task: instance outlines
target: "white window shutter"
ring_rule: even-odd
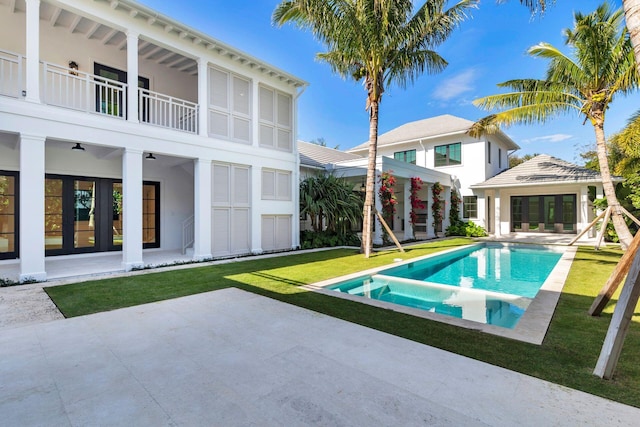
[[[213,203],[219,205],[229,205],[230,201],[230,166],[226,165],[214,164],[213,167],[212,181],[213,197]]]
[[[284,127],[291,128],[291,97],[280,93],[277,93],[277,124]]]
[[[249,245],[250,235],[250,220],[249,209],[244,208],[242,209],[233,209],[233,216],[231,219],[232,226],[231,243],[231,251],[234,253],[248,253],[250,249]]]
[[[260,111],[260,115],[259,113],[260,120],[264,120],[272,123],[275,122],[274,117],[274,92],[271,90],[260,86],[259,93],[260,101],[259,99]]]
[[[233,79],[233,111],[248,116],[250,115],[250,104],[251,106],[250,87],[251,87],[250,82],[244,79],[234,76]]]
[[[210,70],[210,83],[209,87],[210,91],[210,97],[209,101],[211,105],[218,107],[225,110],[229,110],[228,87],[228,79],[229,77],[228,73],[212,68]]]
[[[274,199],[276,196],[276,192],[275,188],[276,184],[275,175],[275,171],[269,170],[262,170],[262,199]]]
[[[277,172],[277,199],[284,200],[291,200],[291,174],[288,172]]]
[[[230,253],[230,226],[229,228],[230,220],[230,209],[226,208],[214,208],[212,216],[212,249],[213,255],[225,255]]]

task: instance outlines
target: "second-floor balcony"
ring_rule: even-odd
[[[40,99],[42,103],[122,120],[126,120],[131,112],[127,112],[128,97],[132,95],[138,97],[137,119],[142,123],[195,134],[198,134],[198,104],[141,87],[133,89],[129,84],[102,76],[91,74],[61,65],[40,61]],[[0,49],[0,95],[21,99],[26,95],[25,74],[25,56]]]

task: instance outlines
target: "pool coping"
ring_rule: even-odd
[[[464,328],[538,345],[542,344],[561,294],[574,258],[578,248],[574,246],[565,246],[501,242],[478,242],[395,263],[370,269],[303,286],[303,288],[320,293],[406,314]],[[485,244],[498,244],[506,246],[535,246],[563,250],[562,256],[543,284],[516,326],[512,329],[461,319],[416,308],[408,307],[388,302],[364,298],[360,296],[337,292],[326,288],[330,285],[368,275],[372,275],[386,269],[437,256],[467,248]]]

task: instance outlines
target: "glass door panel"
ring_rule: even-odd
[[[123,240],[123,208],[122,197],[123,191],[121,182],[113,182],[112,187],[112,246],[122,246]]]
[[[95,235],[96,215],[96,182],[88,180],[74,180],[74,248],[90,248],[95,247],[96,243]]]
[[[562,211],[563,231],[576,231],[576,209],[575,196],[571,195],[563,195],[562,198]]]
[[[512,231],[522,231],[523,209],[522,203],[523,201],[523,197],[512,197],[512,227],[513,227]]]
[[[143,187],[143,246],[146,248],[159,247],[159,183],[144,182]]]
[[[63,249],[63,180],[47,178],[45,181],[45,250]]]
[[[15,176],[0,174],[0,259],[16,256],[16,193]]]
[[[536,231],[539,229],[540,219],[540,204],[539,197],[533,196],[528,198],[529,202],[528,209],[528,226],[529,230]]]
[[[543,203],[544,211],[543,209],[544,219],[544,231],[554,231],[555,227],[555,196],[543,196]]]

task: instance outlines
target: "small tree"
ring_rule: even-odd
[[[461,202],[461,200],[456,190],[452,188],[450,198],[450,205],[449,216],[451,225],[458,224],[464,222],[460,218],[459,210],[459,206]]]
[[[410,194],[409,198],[411,205],[410,218],[410,222],[413,228],[418,219],[416,211],[426,209],[426,204],[419,198],[418,193],[422,188],[423,181],[418,177],[412,177],[410,180]]]
[[[378,193],[382,208],[382,216],[389,226],[392,224],[393,218],[396,212],[397,199],[394,192],[394,187],[397,179],[393,176],[392,171],[382,172],[379,179],[380,187]],[[383,240],[385,243],[389,243],[389,237],[383,226]]]

